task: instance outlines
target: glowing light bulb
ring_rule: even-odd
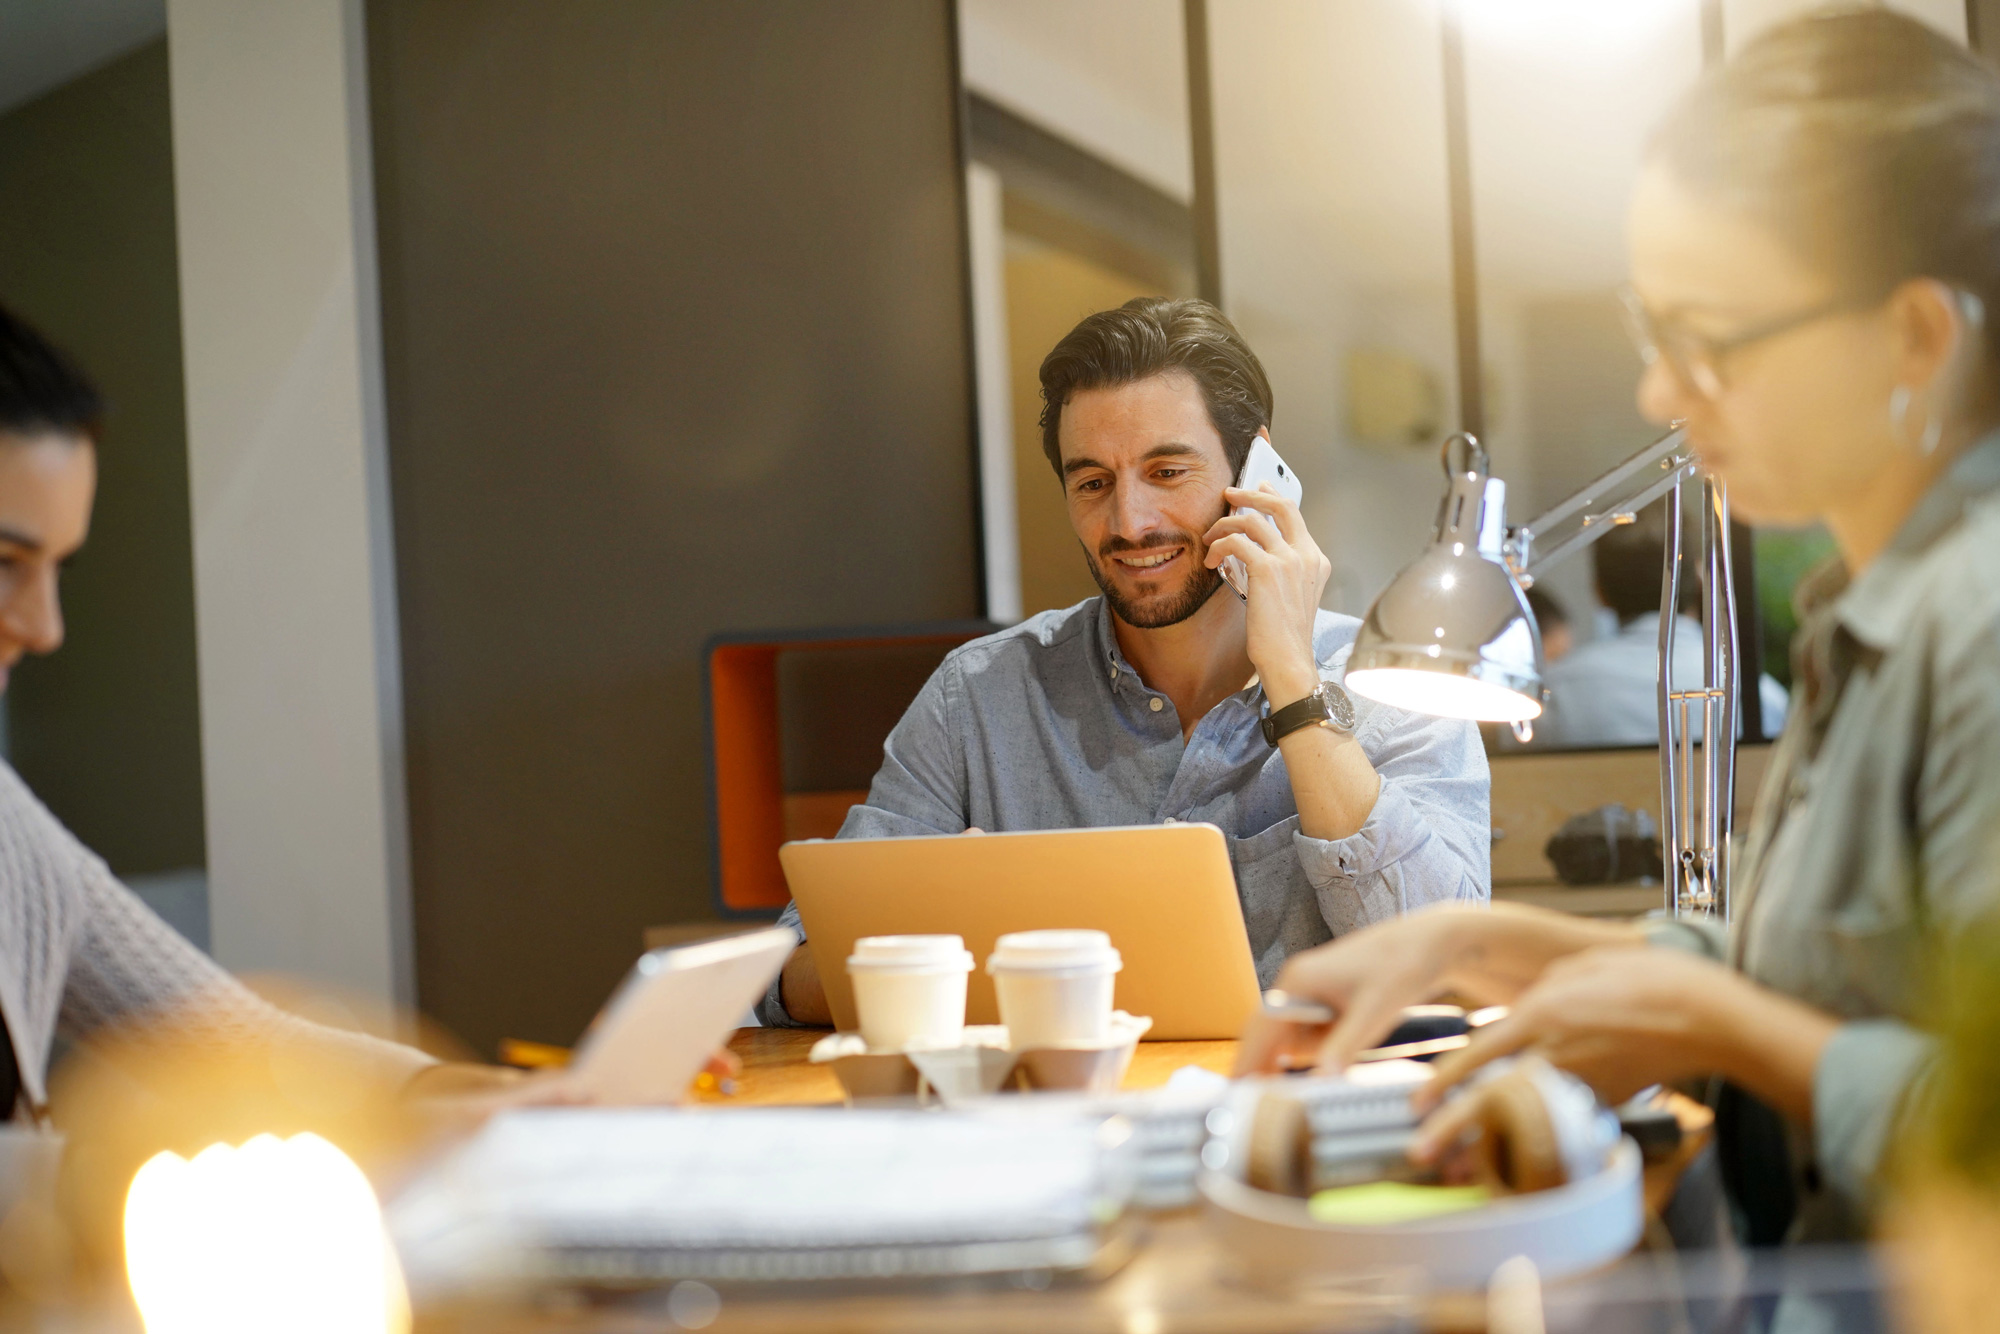
[[[1541,703],[1519,692],[1475,679],[1444,672],[1399,668],[1374,668],[1349,672],[1344,683],[1353,692],[1398,707],[1437,716],[1500,722],[1530,721],[1542,713]],[[1430,655],[1438,656],[1435,644]]]
[[[410,1323],[407,1295],[370,1185],[356,1165],[335,1146],[314,1134],[301,1134],[286,1140],[262,1134],[240,1147],[214,1144],[189,1160],[165,1151],[143,1165],[128,1191],[124,1221],[128,1279],[149,1334],[405,1334]]]

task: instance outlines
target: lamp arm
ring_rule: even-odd
[[[1694,474],[1698,466],[1684,429],[1678,428],[1649,444],[1540,515],[1508,530],[1504,551],[1507,566],[1524,587],[1531,587],[1540,572],[1594,543],[1613,528],[1634,522],[1637,512]]]
[[[1615,528],[1635,521],[1639,510],[1664,495],[1668,498],[1668,540],[1664,563],[1658,653],[1658,700],[1667,912],[1673,915],[1707,915],[1729,921],[1730,842],[1734,801],[1736,700],[1739,688],[1735,591],[1726,492],[1711,478],[1703,485],[1702,558],[1704,568],[1703,681],[1677,685],[1670,679],[1678,617],[1682,545],[1680,484],[1699,471],[1684,429],[1677,428],[1621,462],[1530,522],[1508,529],[1503,549],[1506,566],[1523,588],[1532,587],[1538,573],[1589,546]]]

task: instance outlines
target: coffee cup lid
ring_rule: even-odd
[[[956,969],[969,972],[973,966],[973,959],[961,936],[950,934],[863,937],[856,940],[853,953],[847,961],[849,967],[896,969]]]
[[[1047,929],[1002,935],[987,962],[989,972],[997,968],[1027,970],[1104,969],[1115,972],[1122,968],[1122,960],[1106,932],[1087,929]]]

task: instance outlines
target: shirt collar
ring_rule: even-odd
[[[1125,658],[1119,646],[1108,601],[1100,595],[1097,599],[1095,626],[1099,658],[1114,689],[1123,685],[1129,679],[1133,686],[1151,692],[1137,672]],[[1262,697],[1261,678],[1253,678],[1248,686],[1235,696],[1253,704]]]
[[[1110,678],[1116,684],[1120,677],[1130,674],[1136,681],[1137,673],[1125,658],[1119,646],[1107,600],[1100,595],[1096,600],[1095,630],[1100,657]]]
[[[1810,574],[1800,589],[1799,604],[1804,609],[1831,604],[1838,619],[1859,641],[1880,652],[1900,641],[1916,608],[1922,562],[1929,551],[1958,521],[1971,501],[2000,488],[2000,431],[1975,442],[1954,462],[1917,504],[1888,546],[1859,576],[1850,580],[1844,567],[1836,560]]]

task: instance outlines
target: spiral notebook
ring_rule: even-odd
[[[912,1111],[545,1109],[507,1113],[402,1193],[389,1210],[390,1228],[414,1296],[423,1301],[515,1283],[924,1277],[1087,1266],[1100,1249],[1105,1224],[1131,1195],[1133,1162],[1128,1129],[1099,1117],[1031,1118]]]

